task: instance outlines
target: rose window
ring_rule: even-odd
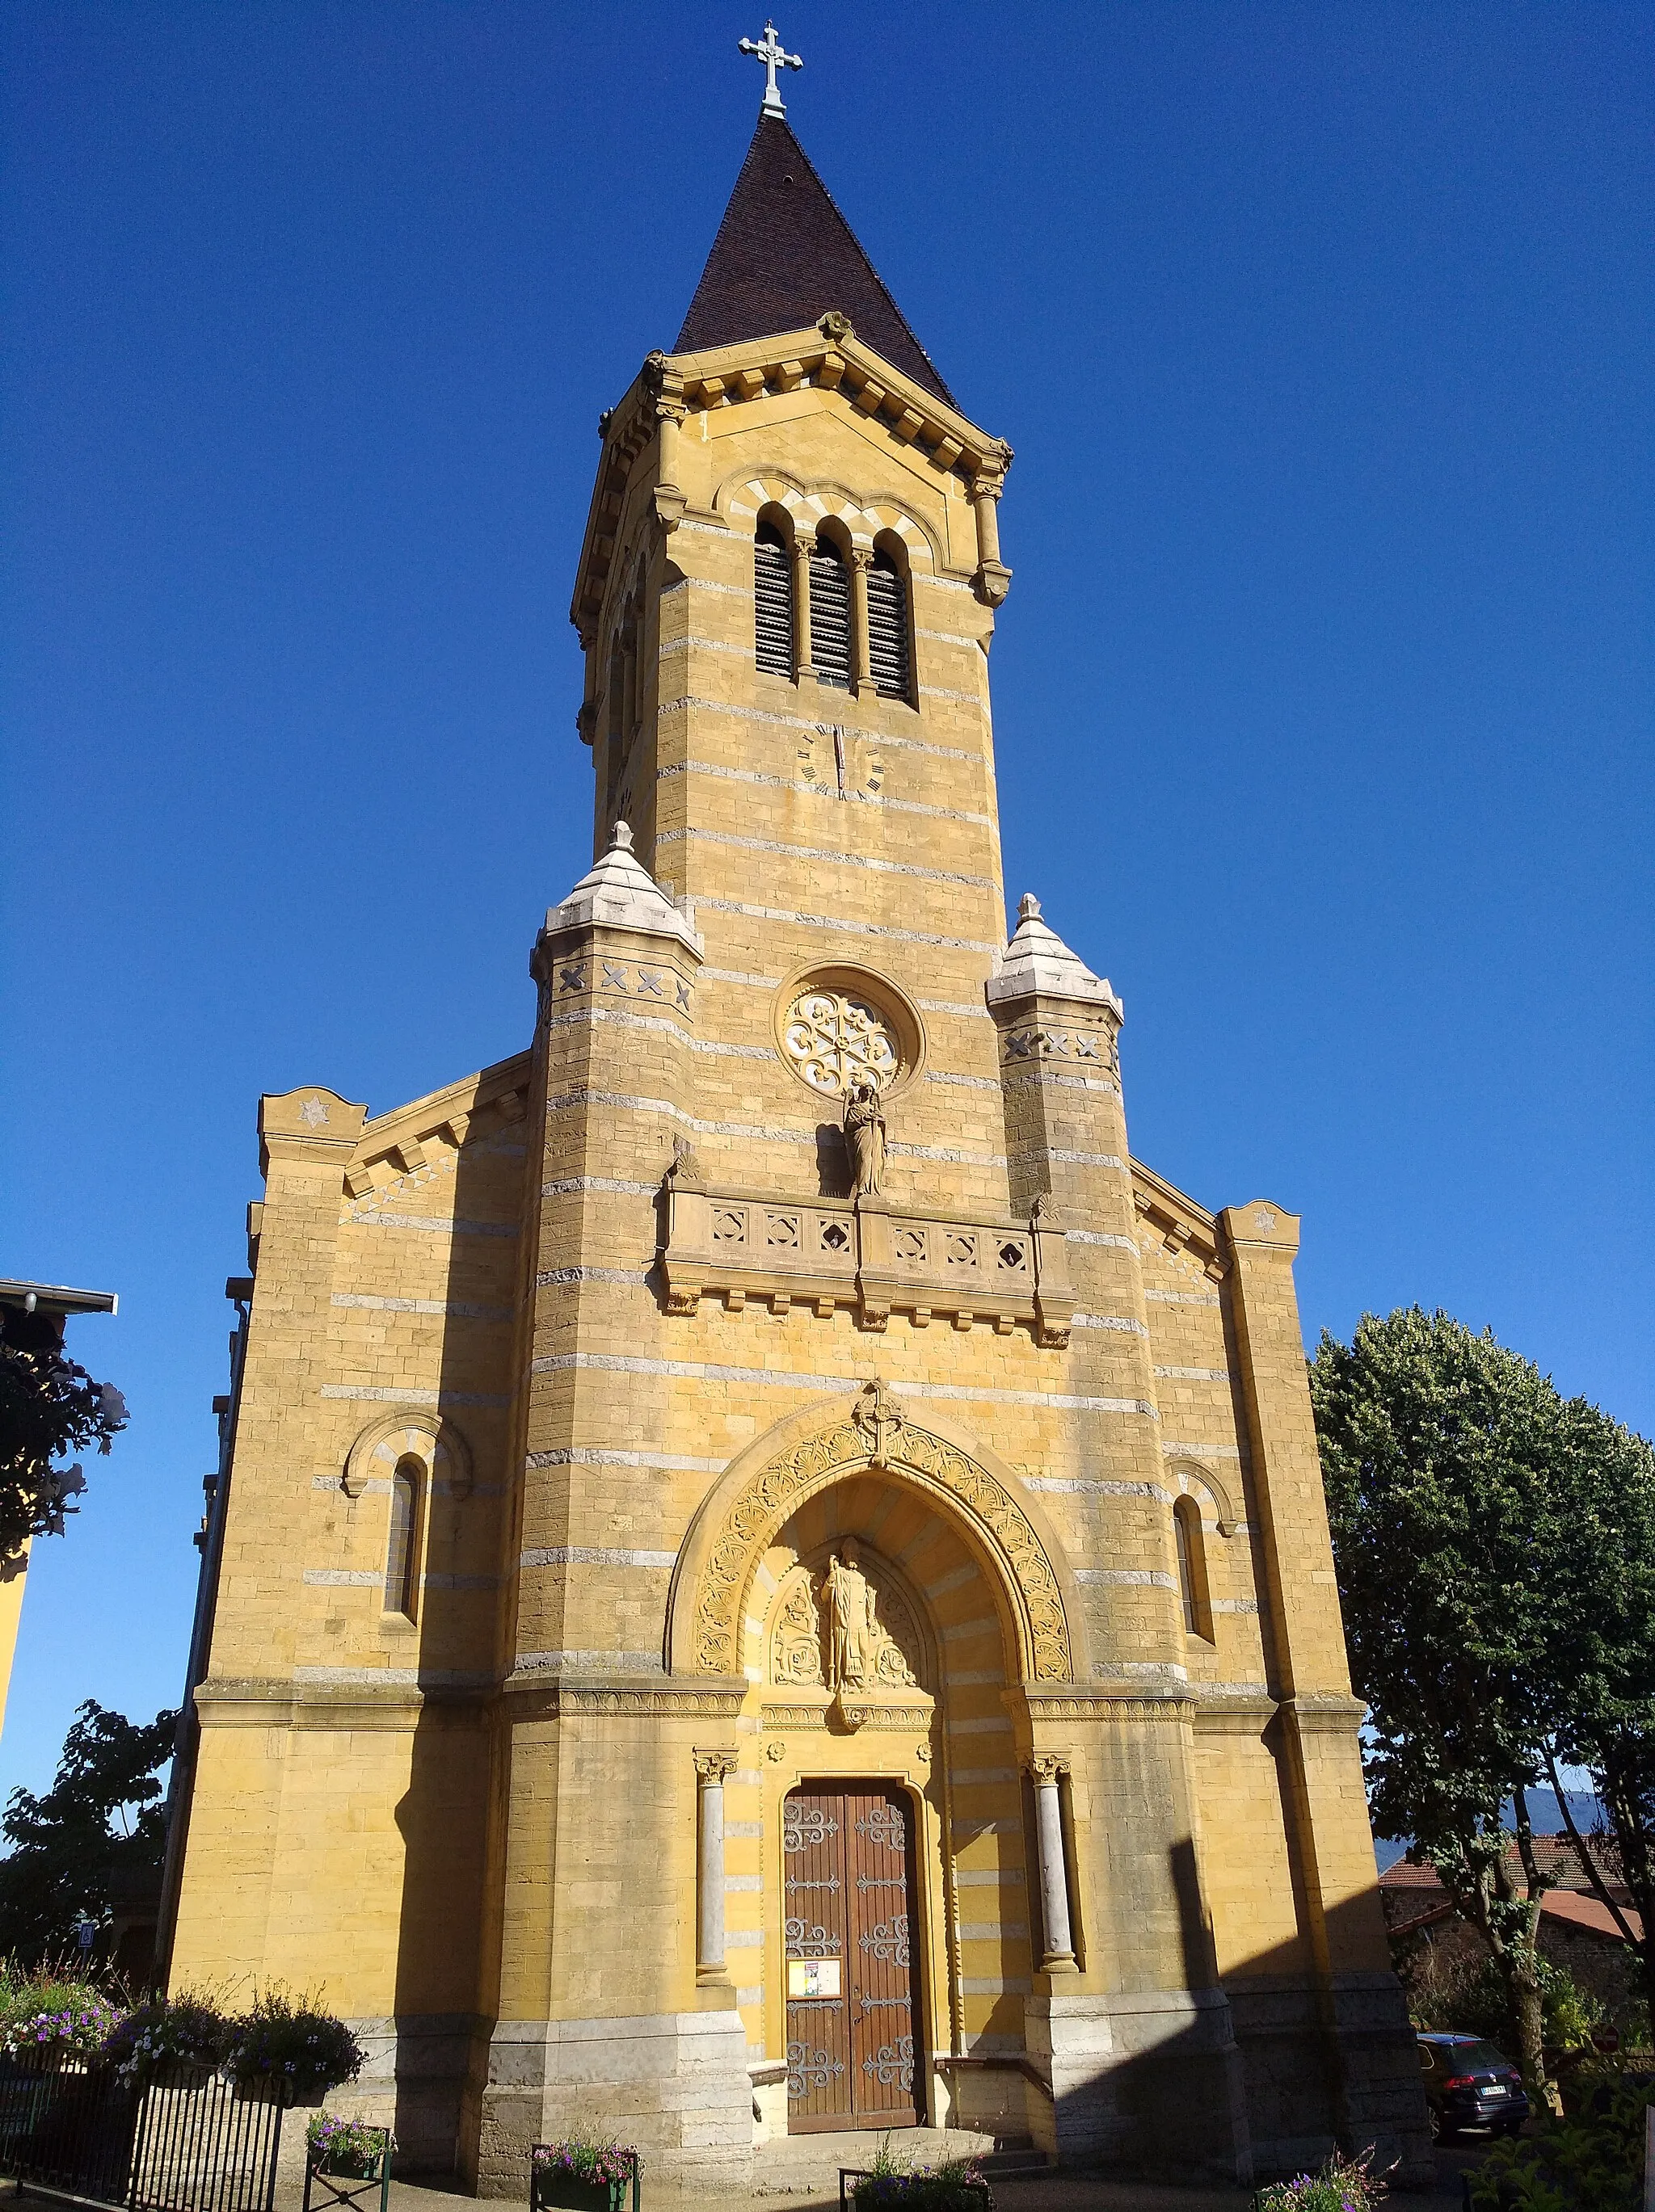
[[[859,1079],[868,1079],[881,1091],[888,1088],[900,1073],[901,1057],[896,1039],[882,1012],[867,1000],[837,991],[818,988],[806,992],[794,1002],[785,1025],[782,1045],[790,1061],[811,1088],[825,1096],[843,1098]]]

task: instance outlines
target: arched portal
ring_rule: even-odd
[[[758,1871],[730,1896],[729,1972],[749,2040],[772,2064],[758,2098],[776,2132],[955,2122],[1020,2134],[1030,2129],[1024,2011],[1043,1953],[1037,1846],[1027,1765],[1027,1689],[1071,1679],[1074,1659],[1055,1551],[1002,1474],[960,1440],[905,1419],[878,1388],[793,1421],[744,1454],[708,1498],[681,1553],[672,1601],[672,1671],[745,1678],[742,1727],[752,1735],[724,1788],[733,1850],[744,1869],[753,1841]]]
[[[1014,1496],[1010,1481],[935,1421],[910,1422],[881,1385],[869,1384],[850,1407],[796,1417],[738,1460],[703,1504],[680,1553],[669,1605],[667,1666],[675,1674],[730,1674],[741,1668],[743,1629],[753,1574],[773,1532],[813,1494],[863,1468],[923,1493],[952,1516],[964,1540],[984,1565],[1015,1646],[1015,1673],[1022,1681],[1062,1682],[1075,1677],[1070,1616],[1060,1580],[1060,1552],[1038,1524],[1035,1502]]]

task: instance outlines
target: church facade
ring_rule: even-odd
[[[325,1992],[374,2054],[334,2107],[395,2124],[407,2164],[515,2194],[531,2144],[585,2124],[638,2143],[659,2179],[739,2185],[770,2135],[950,2124],[1033,2141],[1062,2157],[1247,2176],[1316,2159],[1335,2141],[1418,2164],[1425,2124],[1411,2036],[1387,1958],[1293,1280],[1299,1223],[1275,1202],[1206,1209],[1129,1152],[1116,995],[1024,897],[1008,940],[998,838],[988,653],[1008,583],[996,522],[1010,450],[962,413],[770,101],[684,328],[609,413],[575,588],[599,855],[532,947],[538,1012],[527,1048],[427,1097],[375,1115],[319,1083],[260,1102],[263,1175],[206,1561],[173,1841],[167,1944],[173,1985],[251,1974]]]

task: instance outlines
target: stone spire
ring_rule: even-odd
[[[1124,1012],[1107,979],[1098,979],[1041,918],[1039,900],[1032,894],[1025,894],[1019,902],[1018,927],[1010,941],[997,974],[987,982],[987,998],[992,1006],[1036,996],[1080,1000],[1111,1008],[1118,1022]]]
[[[586,926],[598,926],[674,939],[699,956],[702,940],[666,896],[634,854],[632,831],[624,821],[614,824],[608,848],[561,903],[548,909],[545,933],[550,936]]]

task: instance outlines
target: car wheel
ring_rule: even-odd
[[[1497,2131],[1498,2135],[1514,2139],[1520,2136],[1523,2124],[1521,2119],[1507,2119],[1501,2123]]]

